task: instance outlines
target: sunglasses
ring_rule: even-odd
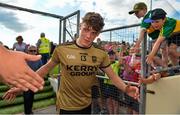
[[[37,52],[37,50],[29,50],[29,52]]]

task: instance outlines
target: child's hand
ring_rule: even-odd
[[[152,64],[153,62],[153,60],[154,56],[150,54],[149,54],[146,59],[147,64]]]
[[[6,92],[5,93],[2,98],[7,101],[9,102],[13,101],[16,97],[16,95],[17,95],[21,92],[23,91],[19,88],[14,87],[10,89]]]
[[[137,100],[139,99],[139,88],[135,86],[130,86],[129,83],[126,87],[125,92],[128,96],[132,97]]]
[[[152,76],[154,80],[155,81],[159,80],[161,78],[161,74],[159,73],[155,73],[157,74],[153,74]]]
[[[146,78],[142,77],[137,78],[139,79],[138,82],[139,86],[144,83],[144,82]]]
[[[140,86],[142,83],[146,84],[150,84],[160,79],[161,78],[161,74],[160,73],[156,73],[151,75],[147,78],[140,77],[139,80],[138,84],[139,83]]]

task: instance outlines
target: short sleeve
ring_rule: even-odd
[[[100,68],[105,68],[109,66],[110,66],[110,62],[108,54],[107,55],[106,51],[102,62],[100,66]]]
[[[59,47],[56,47],[52,55],[52,59],[51,57],[52,61],[53,61],[57,63],[59,63],[60,62],[58,53],[59,49]]]
[[[145,29],[144,28],[146,29],[150,27],[150,23],[145,23],[144,20],[141,22],[141,26],[140,24],[141,28]]]
[[[161,30],[160,35],[166,38],[170,37],[170,36],[173,32],[175,28],[176,24],[176,20],[175,20],[171,18],[167,18],[165,24],[164,24],[162,29]]]
[[[172,29],[168,28],[162,28],[160,34],[160,36],[162,36],[166,38],[170,36],[171,32],[170,30]]]
[[[41,40],[39,38],[36,44],[37,47],[39,47],[41,43]]]
[[[141,28],[145,28],[146,29],[150,27],[151,23],[146,23],[144,20],[148,19],[150,16],[151,11],[149,11],[144,17],[142,21],[141,22],[140,26]]]

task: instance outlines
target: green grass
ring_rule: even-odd
[[[19,96],[21,97],[17,97],[14,101],[10,102],[4,101],[6,100],[1,100],[0,103],[0,108],[4,108],[8,106],[12,106],[24,103],[23,96]],[[36,94],[35,93],[34,100],[34,101],[38,101],[43,99],[52,98],[50,97],[55,97],[55,93],[51,91],[52,92],[47,92]]]
[[[40,93],[49,91],[53,91],[53,90],[52,86],[48,85],[49,86],[45,86],[43,90],[38,91],[37,94]],[[0,90],[0,97],[2,97],[6,91],[2,92]],[[22,94],[21,94],[16,97],[22,96]]]
[[[39,91],[36,93],[35,93],[33,105],[33,109],[37,109],[47,107],[47,106],[55,104],[55,92],[53,90],[52,85],[51,87],[49,80],[48,82],[48,77],[47,75],[44,79],[45,81],[45,85],[43,90]],[[18,95],[14,101],[15,102],[8,102],[4,100],[3,101],[0,97],[0,114],[11,114],[22,113],[24,110],[24,106],[23,102],[24,104],[23,95],[21,94],[19,95]],[[0,83],[0,96],[1,98],[4,94],[9,88],[8,86],[2,83]]]
[[[0,114],[15,114],[24,112],[24,108],[23,104],[20,104],[18,105],[6,108],[0,108]],[[53,98],[49,98],[51,99],[47,99],[36,102],[33,103],[33,109],[37,109],[46,107],[52,105],[56,104],[55,103],[55,99]]]

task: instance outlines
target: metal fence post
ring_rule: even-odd
[[[146,77],[147,73],[146,75],[147,66],[146,62],[146,58],[147,50],[146,52],[147,48],[147,35],[145,32],[144,39],[141,44],[142,44],[141,55],[142,53],[141,58],[141,75],[142,77]],[[142,84],[140,88],[140,96],[139,111],[140,114],[145,114],[145,110],[146,100],[146,91],[145,93],[146,89],[146,85],[144,84]]]

